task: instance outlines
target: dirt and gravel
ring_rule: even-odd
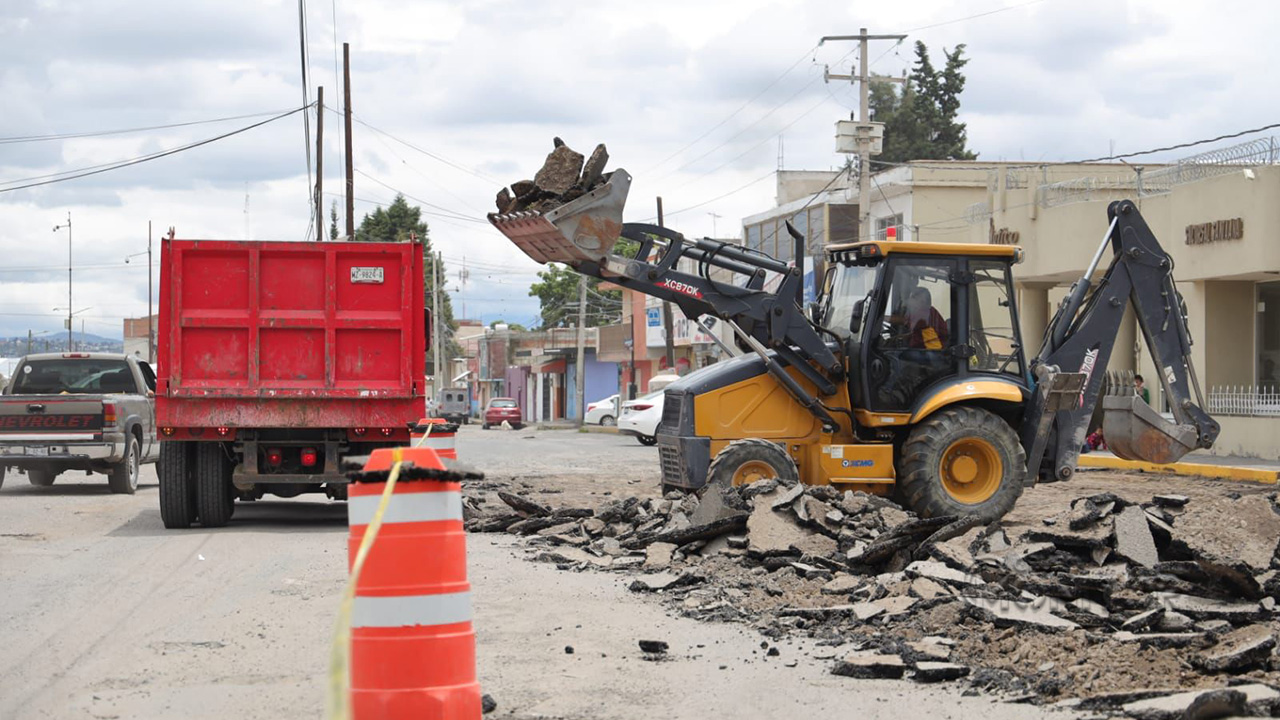
[[[524,537],[528,557],[570,572],[622,574],[633,592],[657,599],[678,615],[751,627],[766,643],[802,637],[821,649],[800,660],[851,677],[911,677],[923,683],[952,681],[969,692],[1040,704],[1074,705],[1138,717],[1160,715],[1141,704],[1177,691],[1258,683],[1263,695],[1250,698],[1249,710],[1269,713],[1278,696],[1265,687],[1280,684],[1280,662],[1276,657],[1276,551],[1280,522],[1273,487],[1159,475],[1082,471],[1070,482],[1033,487],[1002,522],[983,528],[956,518],[922,520],[879,498],[824,489],[762,485],[731,492],[715,503],[656,493],[656,469],[640,467],[627,480],[634,490],[623,494],[583,485],[577,473],[508,478],[497,472],[468,489],[470,528]]]
[[[332,623],[346,572],[347,523],[343,504],[301,498],[240,504],[228,528],[166,532],[159,519],[154,472],[147,467],[137,496],[111,495],[98,477],[64,476],[51,488],[33,488],[11,473],[0,490],[0,712],[0,718],[314,718],[322,715]],[[790,717],[807,713],[831,717],[1060,718],[1068,714],[971,695],[961,683],[921,685],[900,680],[855,680],[830,674],[827,662],[814,660],[835,651],[801,635],[768,639],[745,623],[704,622],[669,611],[664,594],[631,592],[631,573],[561,572],[554,564],[527,562],[528,538],[495,533],[470,536],[468,561],[474,597],[480,683],[498,702],[492,718],[649,718],[701,720],[711,717]],[[628,495],[656,496],[656,451],[619,436],[537,431],[484,431],[469,425],[458,436],[461,455],[499,480],[548,504],[596,504]],[[666,653],[645,652],[641,640],[668,643]]]

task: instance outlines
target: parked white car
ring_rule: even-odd
[[[662,416],[664,399],[664,390],[659,390],[622,404],[621,416],[616,420],[619,433],[635,436],[641,444],[649,446],[656,444],[656,430]]]
[[[586,406],[585,420],[587,424],[606,426],[614,426],[617,420],[619,395],[615,394],[607,398],[590,403]]]

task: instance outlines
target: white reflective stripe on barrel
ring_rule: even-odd
[[[457,592],[440,594],[380,597],[355,596],[351,620],[351,628],[386,628],[442,625],[472,621],[471,592]]]
[[[461,494],[455,491],[437,492],[397,493],[392,495],[383,518],[383,523],[425,522],[463,519]],[[348,503],[349,526],[366,525],[373,520],[382,495],[349,496]]]
[[[416,446],[437,449],[454,449],[455,445],[455,437],[451,435],[444,436],[430,435],[418,443],[415,443]]]

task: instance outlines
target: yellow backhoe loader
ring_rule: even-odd
[[[1016,246],[887,241],[842,244],[825,247],[826,272],[817,302],[802,308],[804,237],[788,224],[795,246],[793,265],[756,251],[711,239],[689,239],[669,228],[621,221],[631,176],[616,169],[604,184],[554,209],[490,215],[491,224],[537,262],[562,262],[585,274],[674,303],[692,321],[713,317],[732,329],[736,341],[725,350],[746,352],[691,373],[667,388],[657,438],[664,487],[695,491],[707,485],[741,484],[774,477],[883,494],[895,493],[920,516],[973,515],[992,520],[1010,511],[1023,489],[1041,479],[1067,479],[1074,471],[1126,305],[1132,302],[1171,409],[1172,421],[1151,408],[1120,382],[1103,398],[1104,434],[1111,449],[1120,457],[1170,463],[1193,449],[1211,447],[1220,428],[1207,414],[1191,361],[1185,308],[1173,282],[1171,261],[1130,201],[1113,202],[1108,209],[1109,226],[1086,274],[1072,286],[1034,355],[1027,354],[1020,332],[1012,268],[1024,253]],[[1091,276],[1110,247],[1112,261],[1096,286]]]

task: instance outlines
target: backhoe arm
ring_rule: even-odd
[[[1047,329],[1044,342],[1035,364],[1084,375],[1079,401],[1074,407],[1056,412],[1054,437],[1046,457],[1047,470],[1063,480],[1073,472],[1104,381],[1104,372],[1114,348],[1127,303],[1131,302],[1175,420],[1171,423],[1136,396],[1131,387],[1118,387],[1104,401],[1104,436],[1109,448],[1122,458],[1160,463],[1174,462],[1193,449],[1212,447],[1220,426],[1203,410],[1204,402],[1191,359],[1191,338],[1187,325],[1185,307],[1172,278],[1173,263],[1130,200],[1113,202],[1108,209],[1110,227],[1089,270],[1072,288]],[[1037,399],[1024,419],[1023,438],[1025,446],[1032,448],[1040,416],[1049,409]],[[1113,250],[1113,261],[1091,295],[1090,275],[1108,246]]]

